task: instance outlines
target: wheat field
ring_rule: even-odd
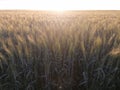
[[[54,12],[46,11],[19,11],[0,11],[0,90],[120,90],[120,30],[120,11],[67,11],[63,13]]]

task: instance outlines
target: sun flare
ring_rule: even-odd
[[[113,0],[109,0],[109,2],[106,0],[0,0],[0,9],[20,9],[25,10],[23,9],[32,10],[46,10],[57,11],[62,12],[66,10],[119,10],[120,8],[120,2],[117,0],[116,2]]]
[[[70,6],[70,3],[68,4],[69,1],[67,0],[46,0],[42,1],[42,4],[40,4],[41,2],[39,0],[35,2],[32,2],[32,0],[31,1],[30,5],[32,5],[32,3],[36,3],[33,5],[34,8],[39,10],[40,9],[45,10],[49,10],[53,11],[62,12],[65,10],[69,10],[67,9],[73,6]],[[30,6],[29,5],[29,7],[30,7]]]

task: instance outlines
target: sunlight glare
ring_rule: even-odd
[[[109,0],[109,2],[106,0],[0,0],[0,9],[20,9],[25,10],[23,9],[32,10],[48,10],[53,11],[62,12],[66,10],[115,10],[120,9],[120,2],[117,0],[116,1],[116,2],[113,0]]]

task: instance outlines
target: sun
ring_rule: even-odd
[[[68,8],[68,4],[69,0],[4,0],[0,2],[0,8],[3,9],[21,9],[36,10],[46,10],[57,11],[62,12]]]
[[[34,10],[48,10],[53,11],[62,12],[66,10],[83,10],[88,9],[97,8],[99,3],[97,2],[95,1],[97,0],[2,0],[0,3],[0,8],[5,9],[20,9],[25,10],[23,9]],[[97,5],[93,3],[98,3]]]
[[[53,11],[62,12],[66,10],[120,10],[120,2],[118,2],[118,0],[116,2],[113,0],[109,0],[109,4],[107,0],[0,0],[0,9],[6,9],[10,10],[8,9],[15,10],[13,9],[17,10],[15,9],[30,10],[46,10]]]
[[[64,12],[63,11],[68,9],[68,0],[46,0],[40,1],[42,0],[36,0],[36,2],[31,2],[30,5],[34,7],[34,8],[40,10],[38,9],[47,10],[60,12]],[[32,1],[34,0],[30,0]],[[29,7],[30,7],[30,6],[29,5]]]

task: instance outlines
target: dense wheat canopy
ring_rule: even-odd
[[[59,14],[55,12],[41,11],[0,11],[0,90],[120,90],[120,30],[120,11],[79,11],[81,12],[75,11],[67,11],[63,14]]]

